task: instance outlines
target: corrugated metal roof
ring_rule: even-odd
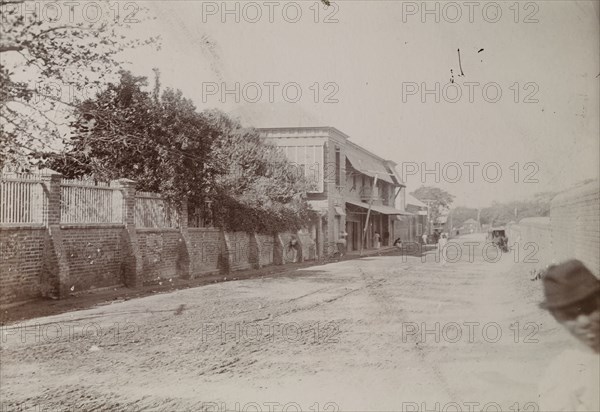
[[[368,176],[374,177],[377,173],[378,178],[391,184],[397,184],[392,179],[389,172],[383,163],[366,155],[354,151],[348,150],[346,152],[346,156],[354,169]]]
[[[392,207],[379,205],[371,205],[371,210],[382,214],[391,215],[404,215],[409,216],[414,214],[407,212],[396,209]],[[356,201],[348,201],[347,199],[346,203],[363,208],[369,209],[369,204],[367,203]]]
[[[406,196],[406,201],[405,201],[407,205],[411,205],[421,207],[427,207],[427,205],[419,200],[417,199],[413,196],[407,193]]]

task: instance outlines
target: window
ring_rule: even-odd
[[[280,148],[284,153],[289,161],[296,166],[299,172],[303,173],[309,182],[313,183],[313,188],[308,193],[323,192],[323,180],[326,174],[324,176],[324,169],[323,160],[324,158],[323,145],[305,145],[303,146],[280,146]]]

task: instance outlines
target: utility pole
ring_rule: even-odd
[[[369,206],[365,223],[360,250],[360,255],[362,256],[366,239],[372,204],[374,200],[374,191],[376,188],[377,181],[378,179],[379,171],[361,169],[357,171],[364,174],[369,173],[374,173],[374,179],[369,202]],[[390,177],[395,175],[393,173],[389,173]],[[400,191],[397,192],[396,197],[397,195]]]
[[[378,178],[378,174],[379,173],[375,172],[373,187],[372,188],[370,197],[369,206],[367,214],[364,228],[363,233],[363,238],[361,243],[360,254],[362,257],[365,241],[366,243],[366,238],[371,210],[372,205],[374,198],[373,194],[376,187],[377,182]]]

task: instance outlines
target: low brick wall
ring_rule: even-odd
[[[219,229],[209,228],[188,228],[190,244],[190,271],[192,277],[197,277],[205,274],[216,273],[221,269],[219,264],[220,257],[224,252],[222,245],[222,233]]]
[[[517,261],[521,262],[534,264],[537,266],[544,266],[551,262],[553,256],[552,233],[551,221],[549,217],[538,217],[536,218],[528,218],[522,219],[517,225],[509,225],[507,228],[507,235],[509,240],[509,244],[514,248],[512,254]]]
[[[521,245],[520,256],[520,261],[533,256],[538,260],[540,267],[570,259],[580,259],[595,275],[600,277],[600,214],[600,190],[598,181],[589,183],[558,194],[551,202],[550,217],[522,219],[519,224],[508,226],[509,242],[519,241]],[[534,256],[532,247],[527,250],[527,243],[534,244],[538,249]]]
[[[47,234],[45,228],[13,227],[15,228],[0,228],[0,272],[1,276],[0,295],[0,306],[16,301],[23,301],[41,296],[41,275],[44,259],[44,245]]]
[[[182,201],[176,220],[167,219],[161,206],[139,200],[149,198],[161,202],[160,196],[155,193],[138,197],[133,180],[121,179],[102,186],[82,181],[78,183],[63,180],[60,174],[51,171],[42,175],[33,175],[26,178],[6,177],[1,184],[26,186],[29,193],[42,187],[38,194],[44,198],[45,206],[40,210],[31,209],[32,203],[19,197],[10,206],[13,213],[0,225],[0,306],[45,296],[62,298],[89,289],[119,286],[135,287],[176,278],[187,279],[217,272],[225,273],[292,261],[293,254],[283,246],[279,236],[239,232],[227,233],[215,228],[188,228],[187,200]],[[73,199],[72,193],[89,198],[96,209],[77,210],[82,205],[73,203],[65,210],[65,200]],[[301,255],[305,259],[314,257],[314,242],[308,236],[300,234]],[[281,235],[289,242],[291,233]]]
[[[550,216],[552,222],[553,238],[553,249],[556,259],[560,261],[571,258],[576,258],[582,261],[596,276],[600,276],[600,212],[599,208],[600,202],[600,195],[599,182],[595,181],[585,185],[559,194],[552,201]]]
[[[257,234],[256,236],[258,245],[259,259],[259,263],[261,266],[265,266],[273,264],[274,260],[274,244],[275,240],[273,235],[269,235]]]
[[[177,277],[178,259],[180,258],[183,239],[179,230],[175,229],[138,229],[136,231],[139,248],[141,254],[143,283],[148,283]]]
[[[104,227],[79,225],[79,226],[61,226],[62,249],[69,269],[69,275],[66,287],[75,292],[96,288],[123,285],[122,275],[123,253],[122,236],[123,226]]]
[[[248,269],[252,268],[251,254],[252,252],[256,253],[256,250],[251,250],[250,243],[250,234],[243,232],[230,232],[226,234],[228,241],[230,270],[234,271]]]

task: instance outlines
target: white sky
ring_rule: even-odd
[[[315,1],[296,2],[303,13],[297,23],[286,22],[282,11],[285,3],[275,2],[273,22],[269,22],[269,9],[262,0],[245,7],[247,18],[254,18],[258,5],[263,17],[254,24],[244,19],[244,2],[238,3],[240,22],[236,23],[236,13],[221,16],[225,2],[177,1],[147,1],[157,20],[132,25],[136,34],[161,34],[164,46],[160,52],[137,51],[130,55],[132,71],[152,78],[152,67],[160,67],[163,85],[181,89],[201,109],[218,107],[226,111],[256,110],[270,105],[266,82],[297,83],[303,92],[298,104],[284,101],[281,86],[275,88],[275,104],[255,126],[297,126],[289,113],[311,112],[317,120],[300,122],[304,125],[328,125],[342,130],[356,143],[398,163],[400,173],[404,162],[426,163],[429,169],[449,163],[480,162],[470,183],[467,166],[462,166],[463,177],[455,184],[442,179],[436,184],[434,175],[425,176],[424,184],[440,186],[457,196],[456,205],[485,206],[493,200],[504,201],[525,197],[539,191],[563,189],[582,179],[599,176],[599,30],[598,1],[554,1],[520,2],[518,20],[515,24],[514,2],[498,2],[503,12],[497,24],[486,21],[481,11],[488,2],[479,2],[471,23],[467,4],[459,2],[463,15],[455,24],[445,20],[454,18],[456,10],[440,6],[440,23],[434,22],[435,16],[403,15],[413,4],[421,8],[422,1],[339,1],[334,24],[322,22],[333,10],[320,8],[319,23],[315,23]],[[441,88],[450,81],[450,69],[464,94],[458,103],[435,102],[432,95],[423,103],[419,94],[402,97],[403,84],[412,82],[433,88],[437,81]],[[243,86],[253,81],[262,85],[263,96],[256,104],[230,95],[221,103],[218,95],[203,96],[203,87],[233,88],[236,82]],[[498,103],[485,102],[481,86],[475,88],[474,101],[470,103],[465,82],[497,83],[503,93]],[[482,165],[497,161],[503,176],[497,183],[487,182],[482,175]],[[328,81],[337,84],[336,103],[322,102],[333,88],[323,89]],[[419,187],[423,179],[420,175],[406,177],[409,192]],[[537,103],[522,103],[535,86]],[[318,82],[321,89],[317,104],[310,86]],[[464,76],[459,78],[457,49],[460,48]],[[517,161],[521,169],[517,184],[513,170],[508,169]],[[512,86],[519,83],[519,102],[515,104]],[[539,183],[523,183],[530,171]],[[288,6],[286,18],[295,18],[294,6]],[[495,18],[494,8],[487,8],[489,19]],[[233,10],[236,2],[228,1],[226,6]],[[456,169],[446,169],[451,180]],[[254,89],[247,89],[249,98],[254,98]],[[488,179],[495,177],[494,169],[489,169]],[[524,23],[526,16],[539,21]],[[528,161],[536,164],[524,169]],[[496,94],[488,89],[490,99]],[[291,88],[288,97],[295,97]]]

